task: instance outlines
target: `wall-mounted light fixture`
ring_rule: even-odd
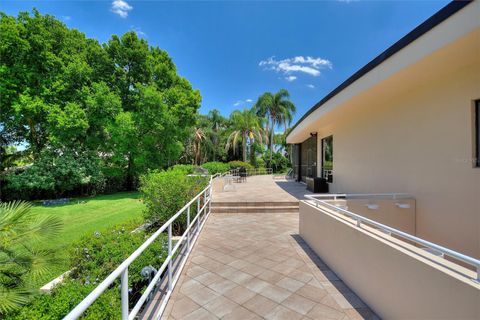
[[[366,206],[368,209],[375,210],[379,209],[379,205],[377,204],[367,204]]]
[[[406,203],[397,203],[399,202],[395,203],[396,206],[402,209],[406,209],[410,208],[410,204]]]

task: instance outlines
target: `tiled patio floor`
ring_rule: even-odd
[[[175,320],[228,319],[372,319],[376,317],[368,308],[305,244],[298,236],[298,213],[230,214],[215,213],[210,216],[201,235],[192,252],[162,318]]]
[[[292,180],[278,179],[279,178],[274,179],[271,175],[264,175],[262,176],[255,176],[247,177],[247,181],[242,183],[234,183],[232,188],[228,188],[228,191],[223,191],[223,187],[225,183],[225,179],[221,178],[214,181],[214,187],[213,202],[259,202],[292,201],[297,201],[303,199],[305,194],[310,194],[311,192],[307,191],[305,185],[296,182]]]

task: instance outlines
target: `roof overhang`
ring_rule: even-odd
[[[403,84],[397,80],[401,80],[410,86],[416,81],[422,81],[417,76],[413,79],[409,78],[407,70],[411,71],[416,68],[427,68],[424,77],[434,76],[435,72],[444,72],[446,68],[454,68],[455,63],[466,63],[465,59],[458,55],[463,53],[474,59],[478,52],[478,48],[480,41],[480,1],[468,2],[453,1],[385,51],[353,75],[314,106],[297,122],[287,137],[287,143],[300,143],[309,137],[311,132],[315,132],[322,120],[327,115],[347,104],[351,104],[354,99],[389,81],[395,83],[397,87]],[[443,70],[431,69],[433,63]],[[450,63],[442,65],[443,60],[447,59]],[[452,53],[456,55],[452,64]],[[448,50],[440,50],[454,46]],[[461,45],[465,48],[455,48]],[[473,53],[466,50],[474,50]]]

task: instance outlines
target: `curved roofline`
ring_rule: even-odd
[[[305,113],[296,123],[291,129],[287,137],[293,132],[295,128],[313,112],[342,91],[354,82],[372,70],[385,61],[390,57],[423,35],[473,1],[474,0],[458,1],[454,0],[445,6],[433,15],[403,37],[372,60],[360,69],[329,93]]]

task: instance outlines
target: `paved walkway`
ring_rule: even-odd
[[[378,319],[361,300],[318,258],[298,236],[298,213],[230,214],[215,213],[211,215],[187,262],[180,279],[168,304],[162,319],[188,320],[215,319],[289,319]]]
[[[265,175],[261,176],[255,176],[247,177],[247,181],[242,183],[233,183],[234,188],[230,187],[226,189],[229,191],[223,191],[223,187],[225,182],[223,178],[214,181],[214,187],[213,202],[270,202],[281,201],[279,202],[297,201],[303,199],[305,194],[310,194],[312,193],[306,190],[306,185],[291,180],[279,179],[275,179],[270,175]]]

